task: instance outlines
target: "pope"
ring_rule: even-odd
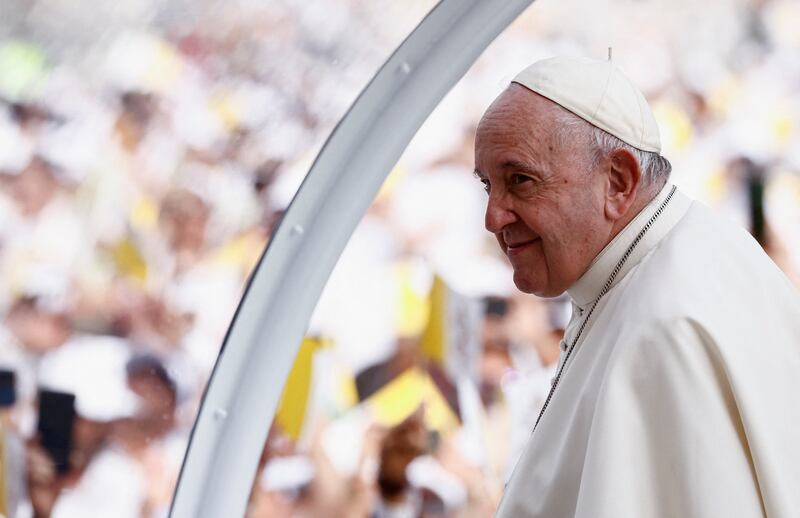
[[[643,96],[612,62],[577,58],[552,58],[537,62],[520,73],[488,109],[477,128],[474,171],[489,194],[484,223],[512,264],[515,285],[522,291],[549,298],[568,292],[573,312],[562,342],[560,362],[550,392],[497,511],[499,517],[597,518],[644,517],[800,517],[800,403],[800,295],[749,234],[688,197],[670,183],[671,164],[662,156],[657,122]]]

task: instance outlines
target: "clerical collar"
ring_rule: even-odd
[[[586,271],[567,291],[569,295],[577,306],[584,308],[597,298],[623,255],[647,223],[656,213],[674,188],[669,182],[650,203],[625,227],[618,234],[597,256]],[[635,247],[615,277],[609,289],[615,285],[651,250],[661,241],[688,210],[691,200],[677,190],[670,200]]]

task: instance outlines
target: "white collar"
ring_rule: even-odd
[[[583,308],[596,299],[624,254],[650,219],[655,215],[661,205],[669,196],[673,186],[667,183],[651,202],[639,212],[633,220],[621,230],[603,250],[598,254],[585,272],[567,291],[575,304]],[[613,280],[609,289],[617,283],[652,249],[660,242],[683,216],[691,204],[691,200],[680,192],[676,190],[669,202],[640,240]]]

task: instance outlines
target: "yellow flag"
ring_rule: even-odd
[[[458,420],[442,395],[428,375],[419,368],[411,368],[380,389],[366,400],[366,405],[376,422],[387,427],[395,426],[403,421],[422,405],[425,405],[425,421],[428,428],[435,430],[442,431],[454,428],[458,425]]]
[[[0,516],[4,517],[8,516],[8,512],[6,499],[7,487],[8,483],[7,480],[5,452],[5,431],[1,422],[0,424]]]
[[[479,299],[465,296],[454,291],[439,276],[435,276],[430,294],[430,310],[428,322],[421,336],[420,347],[423,356],[431,362],[441,367],[445,374],[453,381],[462,378],[475,378],[481,349],[480,336],[482,321],[482,306]]]
[[[306,337],[301,344],[286,383],[275,419],[277,423],[286,434],[295,441],[299,438],[305,419],[313,372],[313,358],[314,352],[326,344],[323,339],[315,337]]]
[[[129,276],[138,281],[143,282],[147,279],[148,270],[146,262],[136,246],[129,238],[116,243],[111,250],[111,254],[118,271]]]
[[[395,330],[400,337],[418,337],[424,329],[430,312],[430,301],[429,294],[418,289],[414,278],[419,276],[419,266],[408,260],[404,260],[396,263],[393,267],[393,275],[395,287]]]
[[[447,287],[443,280],[437,275],[434,278],[430,294],[430,302],[429,306],[430,310],[428,322],[422,334],[420,345],[423,356],[429,360],[441,365],[444,361],[445,357],[446,341],[446,306]]]

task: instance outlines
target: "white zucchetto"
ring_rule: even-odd
[[[612,62],[576,57],[555,57],[536,62],[519,73],[512,81],[521,85],[547,98],[595,126],[615,136],[634,147],[644,151],[660,153],[661,147],[658,125],[652,112],[643,95],[633,84]]]

